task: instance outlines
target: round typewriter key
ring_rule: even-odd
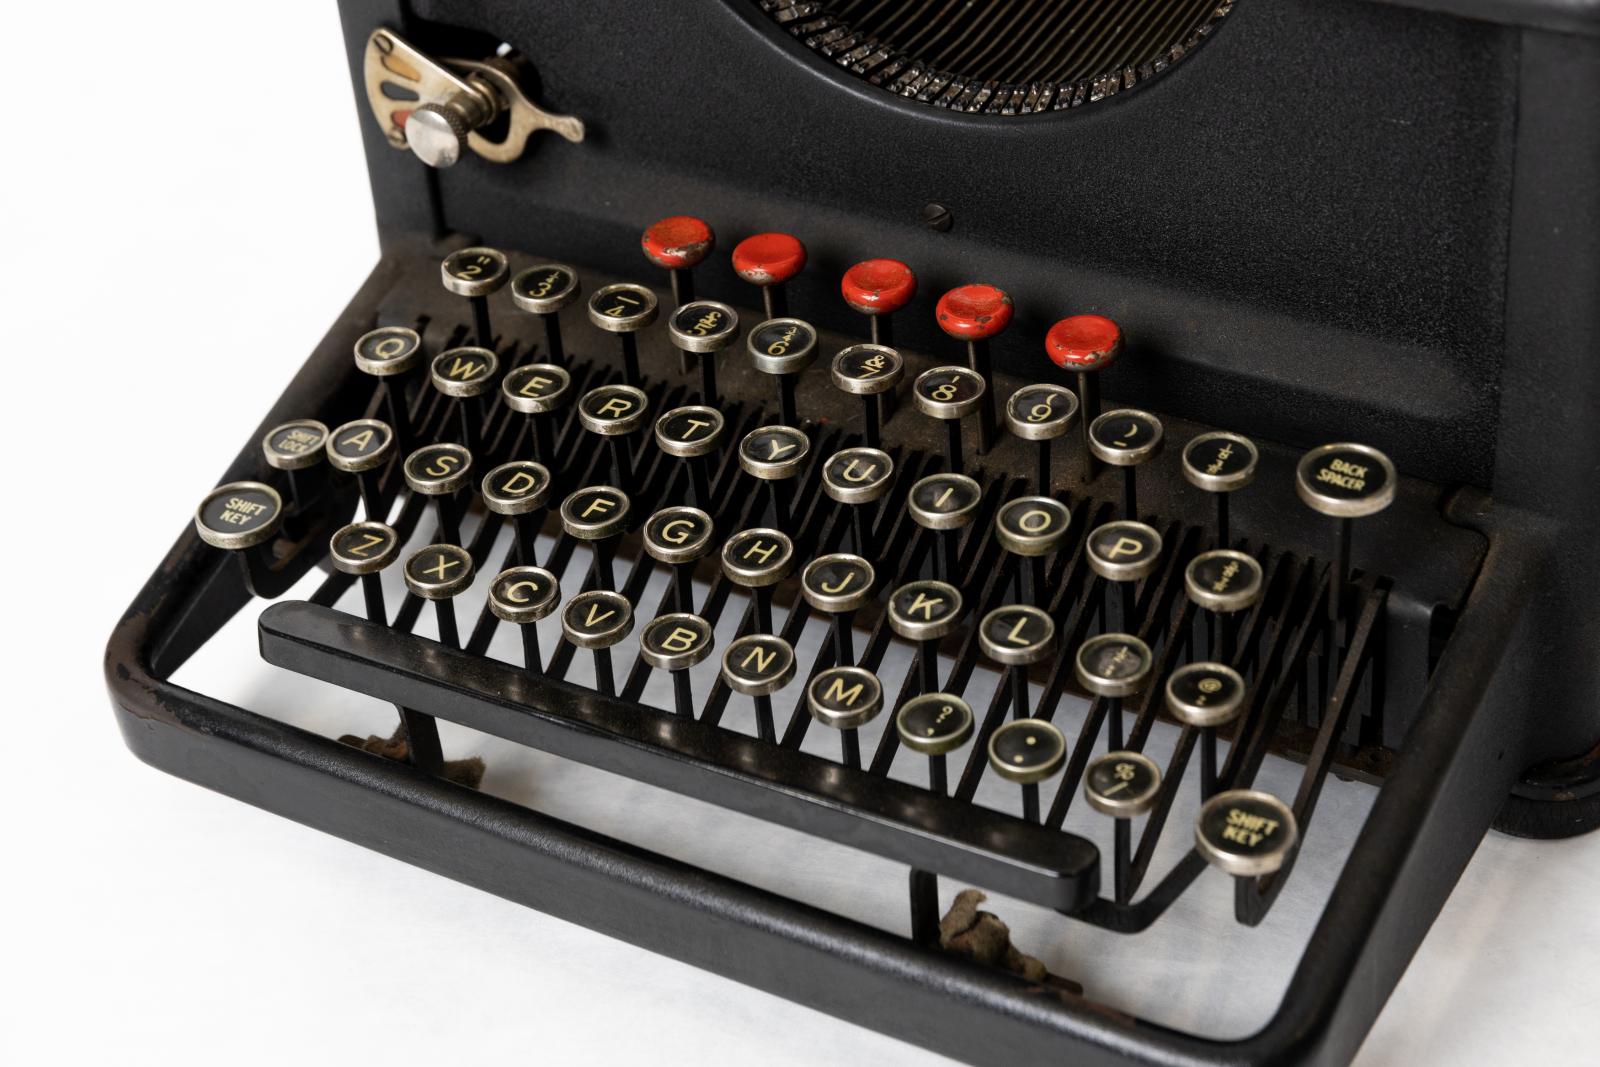
[[[1251,555],[1233,550],[1214,550],[1195,557],[1185,570],[1185,588],[1190,600],[1204,610],[1226,616],[1247,610],[1259,601],[1263,587],[1263,574],[1259,564]],[[1218,620],[1218,645],[1214,655],[1224,662],[1232,662],[1236,635],[1236,621],[1225,617]]]
[[[486,412],[483,396],[491,390],[498,372],[498,360],[490,349],[469,347],[448,350],[435,357],[430,364],[430,378],[437,391],[452,399],[460,420],[462,443],[471,450],[479,450]]]
[[[491,583],[488,599],[490,611],[496,618],[518,626],[524,652],[524,666],[529,672],[540,673],[543,669],[537,628],[534,624],[550,615],[560,600],[560,583],[551,572],[532,566],[517,566],[502,571]]]
[[[931,692],[938,689],[938,642],[958,628],[963,608],[962,594],[953,586],[942,581],[918,580],[900,586],[891,592],[888,603],[888,616],[891,629],[901,637],[919,643],[918,663],[922,692]]]
[[[441,263],[442,282],[446,290],[456,295],[469,298],[473,314],[475,339],[480,347],[492,349],[494,344],[486,298],[505,284],[509,271],[508,261],[502,252],[486,247],[470,247],[450,253]]]
[[[577,273],[573,268],[562,264],[547,263],[525,269],[513,277],[510,290],[513,302],[519,309],[540,315],[547,342],[546,363],[559,364],[566,360],[560,326],[559,312],[574,302],[580,294],[581,289]]]
[[[303,508],[307,502],[298,472],[317,465],[325,460],[325,447],[328,435],[327,427],[317,420],[300,419],[281,424],[268,431],[261,441],[264,458],[270,467],[284,471],[287,482],[289,508],[294,511]]]
[[[725,426],[721,413],[712,407],[693,405],[672,409],[657,419],[654,429],[657,446],[667,455],[687,459],[695,503],[703,508],[710,506],[710,455],[720,448]]]
[[[607,438],[614,482],[626,491],[633,487],[633,466],[631,460],[631,445],[628,438],[646,423],[648,416],[648,398],[642,390],[628,385],[604,385],[588,391],[578,402],[578,417],[585,430]]]
[[[854,660],[851,627],[854,613],[867,604],[871,598],[876,579],[874,568],[867,560],[857,555],[838,553],[823,556],[810,562],[801,574],[801,591],[807,602],[816,610],[831,615],[830,631],[837,665],[849,665]]]
[[[423,446],[407,457],[403,465],[404,476],[410,492],[432,498],[441,542],[453,544],[461,543],[458,519],[451,497],[470,483],[472,460],[470,452],[462,446],[448,443]]]
[[[372,622],[387,625],[387,614],[380,575],[397,557],[402,543],[396,531],[386,524],[372,521],[351,523],[336,531],[330,539],[329,556],[332,566],[339,572],[360,576],[367,618]]]
[[[1055,625],[1050,616],[1041,609],[1026,605],[1007,605],[991,610],[982,620],[979,630],[979,643],[982,650],[995,663],[1006,666],[1026,666],[1048,659],[1054,653]]]
[[[1248,609],[1260,599],[1263,577],[1260,565],[1251,555],[1234,550],[1214,550],[1195,557],[1185,570],[1185,587],[1190,599],[1204,609],[1220,613],[1232,613]]]
[[[474,575],[474,566],[470,554],[462,547],[452,544],[433,544],[418,550],[406,560],[403,570],[406,586],[412,594],[434,603],[440,643],[450,648],[460,648],[460,641],[452,599],[470,586]]]
[[[1084,777],[1085,799],[1097,811],[1123,821],[1147,813],[1153,806],[1160,792],[1161,774],[1155,763],[1141,753],[1126,751],[1114,751],[1099,756],[1089,764]]]
[[[1213,432],[1194,437],[1185,447],[1182,454],[1183,473],[1190,483],[1214,495],[1217,515],[1217,546],[1224,548],[1229,547],[1229,497],[1232,492],[1250,485],[1255,477],[1259,456],[1256,447],[1248,438],[1233,433]]]
[[[563,635],[571,645],[591,649],[597,691],[606,696],[615,696],[615,688],[610,649],[630,633],[633,626],[633,612],[631,603],[619,593],[608,590],[590,590],[581,593],[569,600],[563,609],[561,619]]]
[[[738,337],[738,316],[732,307],[713,301],[696,301],[679,306],[668,320],[669,336],[674,346],[683,353],[685,373],[689,368],[689,355],[699,358],[701,374],[701,404],[712,405],[720,400],[716,376],[716,354],[730,346]]]
[[[1109,749],[1120,749],[1123,744],[1123,698],[1140,691],[1147,682],[1154,663],[1151,651],[1144,642],[1129,634],[1111,633],[1091,638],[1080,647],[1075,658],[1075,674],[1080,685],[1091,694],[1106,698]]]
[[[233,550],[249,549],[271,541],[281,526],[283,515],[283,502],[278,492],[266,484],[252,481],[241,481],[221,485],[207,494],[196,511],[195,524],[197,533],[206,544],[222,549]]]
[[[417,331],[406,327],[386,326],[367,332],[356,341],[353,351],[355,364],[364,373],[381,378],[405,374],[417,365],[422,353],[422,341]]]
[[[333,430],[327,440],[326,449],[330,465],[337,470],[358,475],[358,482],[364,510],[368,519],[380,520],[386,517],[386,510],[381,500],[378,473],[388,462],[395,449],[395,435],[388,424],[374,419],[362,419],[346,423]]]
[[[1036,442],[1038,459],[1037,490],[1042,495],[1049,495],[1052,486],[1051,461],[1052,441],[1068,433],[1077,420],[1080,400],[1070,391],[1054,384],[1036,384],[1022,387],[1011,394],[1005,409],[1005,422],[1011,433],[1018,438]]]
[[[553,423],[549,416],[570,402],[572,395],[572,379],[565,369],[550,363],[533,363],[512,369],[501,381],[502,397],[510,410],[527,415],[535,458],[548,462],[556,461],[553,435]]]
[[[550,472],[542,464],[523,460],[501,465],[488,472],[481,482],[480,493],[489,512],[513,519],[519,563],[528,566],[536,565],[535,546],[540,523],[536,517],[548,504],[552,483]]]
[[[811,365],[816,355],[817,335],[813,327],[801,320],[793,318],[765,320],[752,330],[746,339],[747,351],[756,370],[777,378],[782,425],[800,426],[796,408],[795,388],[798,375]]]
[[[776,738],[770,696],[792,681],[795,671],[795,655],[789,643],[778,637],[768,634],[750,634],[738,638],[726,648],[721,665],[721,677],[733,691],[753,697],[759,739],[772,743]]]
[[[694,564],[709,552],[714,530],[713,522],[709,515],[699,509],[679,506],[659,510],[648,518],[643,529],[643,546],[646,553],[653,558],[674,567],[674,596],[681,612],[693,612],[693,590],[692,583]]]
[[[1278,872],[1298,841],[1297,821],[1291,809],[1276,797],[1254,790],[1232,790],[1214,796],[1203,805],[1196,821],[1196,846],[1199,853],[1213,866],[1235,877],[1259,877]]]
[[[537,628],[534,624],[550,615],[560,600],[560,583],[549,571],[533,566],[515,566],[499,573],[490,585],[488,603],[491,612],[496,618],[517,626],[523,646],[525,668],[532,673],[542,673],[543,667]]]
[[[1173,672],[1166,685],[1165,700],[1168,712],[1180,722],[1200,729],[1202,797],[1209,797],[1215,790],[1217,757],[1215,727],[1230,723],[1242,712],[1247,691],[1243,678],[1232,668],[1220,663],[1200,662],[1186,665]]]
[[[1120,588],[1122,613],[1120,624],[1125,631],[1134,632],[1139,628],[1135,583],[1148,577],[1156,570],[1161,558],[1163,543],[1160,533],[1146,524],[1122,520],[1105,524],[1090,532],[1085,544],[1089,567],[1097,574]]]
[[[722,567],[729,580],[752,591],[753,606],[753,629],[758,632],[771,631],[771,587],[781,581],[791,573],[794,561],[794,545],[788,537],[777,530],[758,528],[738,531],[724,544],[721,555]]]
[[[853,666],[837,666],[818,672],[807,687],[806,696],[808,709],[815,720],[840,731],[842,761],[848,768],[860,769],[861,763],[858,729],[871,721],[881,712],[883,704],[882,686],[875,674],[862,668]]]
[[[830,374],[833,385],[843,392],[861,396],[863,408],[863,437],[868,447],[877,448],[881,446],[881,426],[884,416],[883,406],[886,394],[892,394],[903,374],[904,362],[896,350],[877,344],[859,344],[842,349],[834,358]]]
[[[912,393],[915,405],[922,413],[946,422],[947,434],[946,458],[949,473],[961,473],[963,452],[961,420],[981,407],[988,390],[985,380],[977,373],[964,367],[940,366],[924,372],[913,382]]]
[[[618,335],[626,385],[637,387],[642,384],[638,358],[637,333],[655,321],[658,311],[656,297],[649,288],[629,283],[619,283],[603,287],[591,296],[587,307],[590,321],[598,328]]]
[[[909,749],[929,756],[929,789],[943,796],[948,790],[945,755],[962,747],[971,738],[974,728],[974,718],[970,705],[949,693],[922,693],[902,705],[896,715],[896,729],[902,743]]]
[[[568,536],[590,543],[593,554],[592,564],[598,588],[611,591],[614,587],[612,562],[616,540],[626,529],[630,506],[629,497],[619,489],[609,486],[593,486],[576,490],[564,500],[560,508],[561,525]]]
[[[644,628],[640,636],[640,657],[652,667],[670,672],[674,686],[675,710],[680,717],[692,719],[694,715],[694,702],[689,669],[706,659],[713,649],[714,640],[712,626],[701,617],[686,613],[674,613],[656,617]]]
[[[967,342],[968,366],[979,376],[985,387],[980,402],[981,450],[986,452],[992,447],[996,434],[996,416],[988,342],[1006,329],[1013,316],[1013,301],[1006,292],[994,286],[982,284],[968,284],[946,292],[937,302],[936,315],[939,326],[947,335]]]
[[[1385,454],[1373,447],[1351,443],[1339,443],[1318,447],[1305,454],[1297,465],[1296,486],[1301,500],[1312,509],[1340,520],[1334,563],[1331,573],[1333,594],[1328,599],[1330,624],[1342,648],[1341,621],[1350,573],[1354,519],[1378,513],[1388,507],[1395,498],[1398,479],[1395,467]]]
[[[411,449],[411,427],[402,384],[391,385],[388,379],[410,373],[418,364],[422,355],[422,341],[417,331],[406,327],[386,326],[368,332],[357,340],[353,349],[355,364],[359,370],[378,379],[377,386],[378,400],[389,423],[396,430],[398,444],[403,453]]]
[[[788,426],[772,425],[758,428],[750,432],[740,441],[738,455],[741,468],[752,477],[768,483],[768,495],[776,526],[788,526],[790,510],[787,490],[782,484],[801,472],[809,452],[809,440],[802,431]]]
[[[290,472],[315,466],[324,460],[328,431],[324,424],[316,420],[300,419],[281,424],[268,431],[262,440],[263,453],[268,465],[276,469]]]
[[[715,248],[715,234],[706,222],[691,216],[673,216],[659,220],[644,231],[641,242],[644,253],[652,263],[669,271],[675,306],[681,306],[694,300],[691,270]]]
[[[850,507],[853,543],[858,555],[868,556],[872,554],[872,530],[877,510],[875,506],[893,484],[894,462],[885,452],[871,448],[847,448],[836,453],[823,464],[822,479],[824,491],[830,499]]]
[[[1131,819],[1152,810],[1160,793],[1161,775],[1155,763],[1141,753],[1126,751],[1113,751],[1096,758],[1087,767],[1084,778],[1084,795],[1092,808],[1114,818],[1114,898],[1117,903],[1126,903],[1130,897],[1131,843]]]
[[[1055,625],[1050,616],[1040,608],[1024,605],[1008,605],[991,610],[981,621],[978,633],[980,648],[992,661],[1007,668],[1012,695],[1014,718],[1027,718],[1031,705],[1027,667],[1052,657],[1055,647]]]
[[[1163,426],[1153,414],[1132,409],[1118,409],[1105,413],[1094,419],[1089,428],[1088,445],[1093,455],[1109,465],[1122,467],[1124,471],[1124,519],[1138,520],[1136,481],[1136,468],[1160,452],[1163,441]]]
[[[938,532],[939,552],[936,558],[936,572],[942,580],[959,583],[958,531],[970,525],[976,514],[982,493],[976,481],[963,475],[944,473],[926,476],[914,483],[907,498],[907,506],[914,521],[921,527]]]
[[[1059,549],[1065,541],[1071,523],[1071,513],[1065,505],[1051,497],[1023,497],[1005,502],[997,511],[995,521],[996,537],[1004,549],[1027,560],[1017,562],[1016,581],[1018,598],[1026,602],[1040,603],[1046,600],[1045,571],[1045,558]]]
[[[351,473],[360,473],[376,469],[386,464],[393,452],[394,436],[388,424],[374,419],[363,419],[345,423],[334,430],[328,437],[326,448],[330,465],[339,470]]]
[[[1076,374],[1084,452],[1084,481],[1092,480],[1095,474],[1094,455],[1090,440],[1090,424],[1100,415],[1098,373],[1113,364],[1120,356],[1123,345],[1122,333],[1117,323],[1103,316],[1088,314],[1067,317],[1056,322],[1047,333],[1045,344],[1047,355],[1055,365]]]
[[[917,280],[911,268],[901,261],[885,258],[876,258],[859,262],[847,269],[841,279],[841,293],[846,303],[854,310],[869,317],[872,343],[876,345],[892,345],[892,314],[907,305],[916,296]]]
[[[990,736],[987,749],[990,765],[1001,777],[1022,785],[1024,819],[1031,822],[1039,822],[1038,784],[1059,772],[1064,765],[1067,753],[1066,739],[1050,722],[1029,718],[1014,720],[1003,725]]]
[[[807,255],[804,243],[790,234],[772,232],[754,235],[739,242],[733,250],[732,259],[735,272],[743,280],[761,288],[766,319],[782,318],[788,314],[785,283],[800,273],[806,265]]]
[[[343,573],[361,576],[375,575],[395,561],[401,545],[397,532],[386,524],[372,521],[365,521],[346,525],[334,533],[330,539],[330,561],[334,568]]]

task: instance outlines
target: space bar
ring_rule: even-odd
[[[1099,895],[1098,848],[1086,839],[744,735],[531,673],[325,607],[303,602],[280,602],[263,611],[259,622],[260,652],[269,663],[572,760],[1047,907],[1068,912],[1084,908]]]

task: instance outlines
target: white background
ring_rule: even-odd
[[[716,1063],[927,1062],[917,1050],[469,889],[172,779],[138,764],[121,745],[100,682],[100,652],[115,619],[182,527],[184,519],[370,268],[377,255],[353,101],[332,4],[74,4],[8,11],[0,69],[11,103],[3,170],[4,305],[12,507],[6,509],[4,648],[4,848],[0,876],[0,1059],[9,1064],[84,1062],[207,1064],[466,1061]],[[1542,845],[1490,835],[1368,1042],[1362,1064],[1590,1062],[1600,999],[1600,837]]]

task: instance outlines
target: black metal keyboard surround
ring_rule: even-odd
[[[1330,770],[1385,785],[1273,1026],[1245,1042],[1210,1042],[1096,1010],[1093,1006],[942,955],[925,940],[930,916],[913,912],[913,938],[901,939],[684,865],[173,686],[165,679],[251,598],[235,566],[186,532],[115,633],[107,670],[128,742],[146,760],[219,790],[541,908],[951,1054],[979,1062],[1056,1053],[1070,1039],[1089,1062],[1176,1052],[1194,1062],[1249,1058],[1295,1046],[1333,1056],[1329,1035],[1349,981],[1392,981],[1405,962],[1358,953],[1388,924],[1425,928],[1438,874],[1416,864],[1475,839],[1496,807],[1458,779],[1468,761],[1496,774],[1480,704],[1512,614],[1489,615],[1471,602],[1512,593],[1478,581],[1489,543],[1472,528],[1481,500],[1406,480],[1394,506],[1363,529],[1350,651],[1338,676],[1321,681],[1325,526],[1293,502],[1293,451],[1262,442],[1262,476],[1235,508],[1235,527],[1266,570],[1268,593],[1243,624],[1236,661],[1252,683],[1249,711],[1228,747],[1221,780],[1247,784],[1271,750],[1307,764],[1293,807],[1304,827]],[[636,664],[615,698],[561,679],[574,650],[563,645],[540,677],[483,655],[497,621],[485,611],[460,652],[408,632],[422,605],[409,600],[387,628],[331,608],[353,580],[334,574],[310,600],[272,605],[260,617],[261,650],[268,662],[546,751],[1042,905],[1119,932],[1145,929],[1206,867],[1196,852],[1163,873],[1148,869],[1159,836],[1176,790],[1193,787],[1194,731],[1185,729],[1164,778],[1163,798],[1137,842],[1129,900],[1102,891],[1099,849],[1061,827],[1104,729],[1105,701],[1095,700],[1040,826],[971,802],[986,762],[975,754],[945,798],[887,774],[897,755],[892,729],[859,771],[798,750],[810,719],[796,702],[805,674],[828,665],[827,646],[786,691],[775,744],[721,727],[726,688],[703,692],[696,720],[636,703],[645,667]],[[378,323],[416,325],[433,353],[466,332],[460,305],[438,289],[436,248],[387,257],[266,420],[313,416],[331,425],[375,413],[371,384],[348,360],[353,339]],[[1141,484],[1141,502],[1168,542],[1162,568],[1141,586],[1138,619],[1163,677],[1204,634],[1182,592],[1182,564],[1204,545],[1207,501],[1159,462]],[[1121,486],[1110,474],[1083,487],[1068,463],[1056,492],[1072,509],[1074,537],[1051,565],[1052,609],[1069,650],[1100,626],[1104,592],[1081,558],[1082,533],[1110,516]],[[318,507],[281,540],[269,595],[280,595],[320,561],[330,532],[355,510],[352,486],[332,479]],[[800,386],[816,460],[857,441],[853,398],[835,394],[818,368]],[[971,620],[1010,598],[1011,568],[991,541],[986,513],[961,551]],[[899,496],[917,474],[938,469],[940,430],[905,404],[884,429],[900,467]],[[884,588],[924,573],[928,542],[891,498],[878,536]],[[772,386],[734,349],[719,364],[730,430],[758,425]],[[640,434],[635,525],[656,508],[683,501],[683,477]],[[798,559],[837,549],[849,526],[818,490],[794,518]],[[685,401],[693,386],[660,336],[640,352],[655,412]],[[715,480],[719,539],[760,522],[765,495],[743,491],[736,462]],[[595,481],[590,465],[605,462],[573,418],[560,430],[556,498]],[[618,377],[610,344],[573,316],[567,349],[578,386]],[[978,460],[988,508],[1023,491],[1007,473],[1031,469],[1021,442],[1006,440]],[[1239,881],[1234,912],[1242,923],[1258,923],[1290,877],[1289,866],[1273,878]],[[504,307],[495,318],[505,367],[529,360],[537,323]],[[789,965],[756,968],[696,943],[699,933],[730,930]],[[494,407],[482,471],[517,454],[524,418]],[[1078,690],[1066,655],[1033,674],[1042,715]],[[652,563],[624,541],[620,585],[645,621],[659,606],[640,601]],[[968,685],[979,658],[970,628],[944,643],[951,692]],[[1009,711],[1006,688],[969,693],[980,724],[973,754]],[[467,539],[481,570],[494,571],[497,521],[469,522]],[[1139,749],[1160,716],[1160,698],[1132,703],[1127,747]],[[869,666],[893,639],[876,609],[859,615]],[[807,619],[805,601],[780,590],[774,624],[798,632]],[[411,409],[425,435],[445,417],[422,381]],[[226,476],[269,479],[252,437]],[[559,541],[549,568],[586,565],[587,549]],[[714,618],[732,595],[704,560]],[[887,697],[915,693],[915,669],[884,682]],[[398,505],[402,536],[425,520],[420,506]],[[1172,419],[1174,447],[1201,429]],[[908,372],[946,361],[908,353]],[[405,488],[392,468],[384,492],[395,501]],[[1355,967],[1393,972],[1356,980]],[[825,355],[846,342],[824,334]],[[584,272],[588,290],[610,280]]]

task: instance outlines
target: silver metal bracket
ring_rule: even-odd
[[[584,122],[573,116],[550,114],[539,107],[522,92],[510,63],[497,57],[480,61],[452,58],[434,59],[385,28],[370,34],[364,58],[364,78],[369,104],[389,143],[397,149],[409,149],[430,167],[452,166],[467,148],[491,163],[509,163],[521,157],[533,133],[547,129],[576,144],[585,138]],[[480,132],[503,114],[509,120],[504,138],[494,142]]]

